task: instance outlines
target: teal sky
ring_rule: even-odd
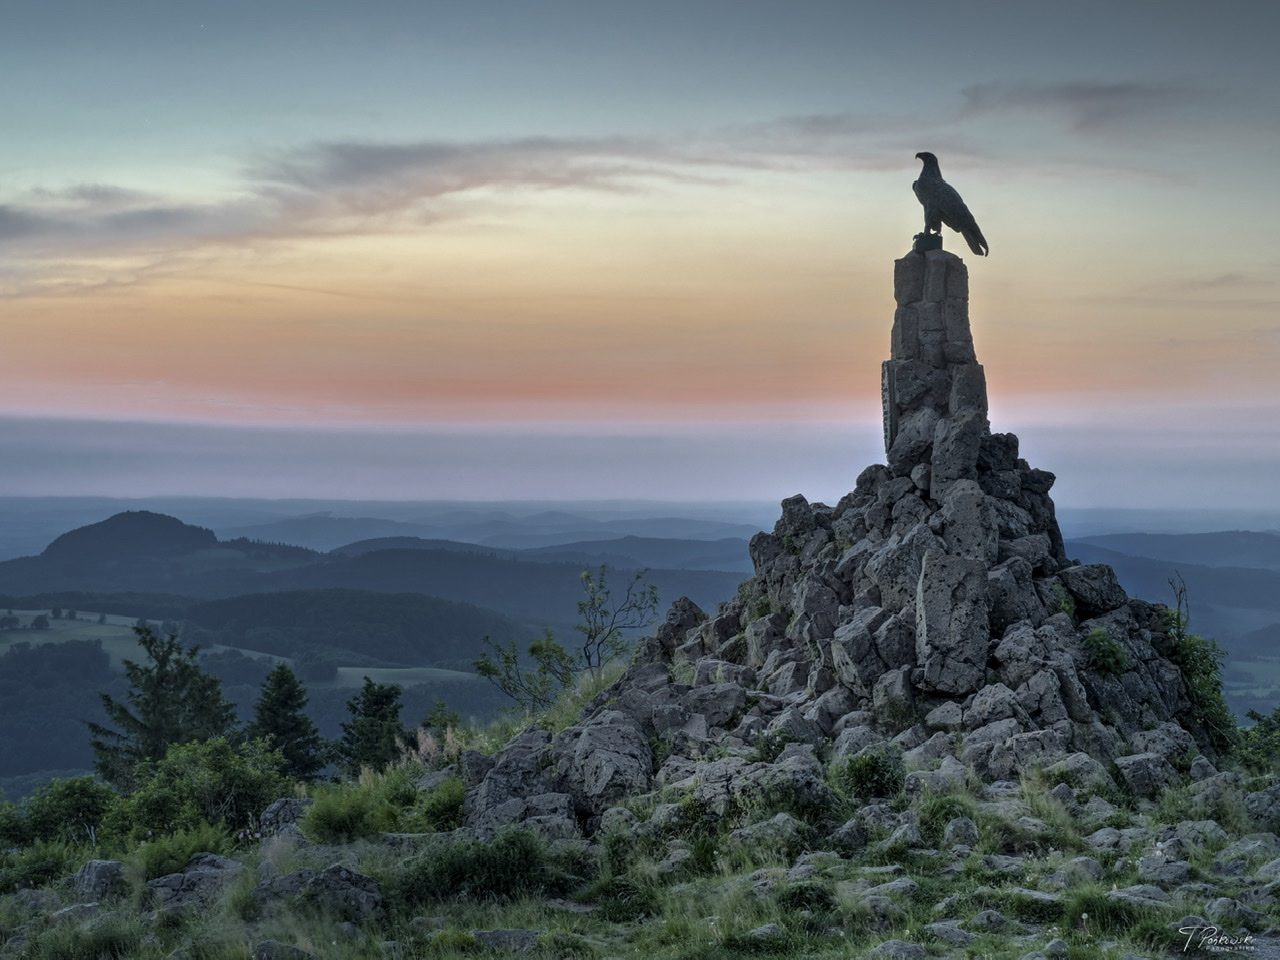
[[[1273,51],[1277,13],[1265,3],[610,2],[115,3],[12,4],[0,37],[0,325],[0,444],[23,453],[24,467],[0,482],[0,493],[310,493],[320,496],[624,496],[836,499],[879,452],[878,364],[887,353],[892,265],[919,228],[915,152],[933,150],[982,223],[993,256],[972,258],[974,334],[992,392],[993,428],[1018,431],[1033,463],[1061,474],[1058,496],[1073,504],[1193,505],[1224,485],[1241,506],[1269,501],[1279,459],[1280,260],[1271,241],[1280,205],[1271,183],[1280,164],[1280,73]],[[130,471],[172,447],[175,429],[221,464]],[[529,438],[545,440],[546,457],[529,459]]]

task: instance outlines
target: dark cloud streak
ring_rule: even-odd
[[[961,90],[964,103],[961,118],[1017,111],[1029,111],[1065,119],[1069,129],[1076,133],[1095,135],[1129,131],[1134,124],[1149,126],[1151,122],[1171,112],[1175,113],[1204,102],[1209,96],[1206,90],[1180,82],[1153,82],[1133,81],[1117,82],[1073,81],[1051,82],[1001,80],[974,85]]]

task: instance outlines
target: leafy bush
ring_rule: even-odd
[[[837,768],[835,775],[836,786],[849,796],[863,798],[884,798],[894,796],[902,790],[905,780],[905,767],[901,754],[896,749],[886,748],[877,750],[868,750],[848,759]]]
[[[1251,772],[1261,774],[1274,772],[1280,764],[1280,707],[1276,707],[1270,716],[1266,716],[1256,711],[1249,711],[1247,717],[1255,723],[1252,727],[1241,729],[1238,756],[1243,766]],[[0,824],[3,820],[3,813],[0,811]]]
[[[24,805],[24,812],[31,838],[38,840],[60,840],[68,842],[94,844],[101,826],[120,798],[110,786],[90,776],[78,778],[50,780],[40,786]]]
[[[4,801],[0,803],[0,848],[12,846],[21,847],[31,842],[31,832],[29,824],[22,809],[12,802]]]
[[[235,748],[224,738],[218,737],[205,741],[172,746],[163,760],[156,764],[142,764],[139,770],[142,785],[132,794],[113,807],[106,820],[119,835],[137,839],[210,825],[221,825],[231,832],[251,830],[259,814],[274,800],[289,793],[289,783],[280,773],[285,760],[276,752],[269,749],[263,741],[256,740]]]
[[[70,844],[56,841],[39,841],[28,846],[0,853],[0,895],[27,887],[37,887],[76,871],[86,858],[82,850]]]
[[[1239,743],[1239,733],[1234,716],[1228,707],[1222,692],[1221,666],[1227,652],[1215,641],[1187,632],[1185,613],[1171,611],[1169,617],[1169,633],[1172,644],[1170,659],[1180,668],[1191,704],[1191,718],[1203,728],[1213,748],[1227,755],[1234,753]]]
[[[1087,657],[1086,666],[1106,678],[1117,679],[1129,668],[1129,658],[1122,644],[1110,636],[1104,628],[1095,628],[1084,637],[1083,642]]]
[[[230,837],[225,829],[202,823],[191,828],[157,836],[138,845],[128,857],[128,862],[144,881],[178,872],[184,869],[194,854],[205,852],[219,854],[229,854],[233,845]]]

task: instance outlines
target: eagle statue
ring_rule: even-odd
[[[942,178],[936,156],[929,152],[916,153],[916,158],[922,161],[923,167],[918,179],[912,185],[913,191],[923,206],[926,234],[940,234],[943,224],[962,234],[973,253],[984,256],[988,254],[989,246],[971,213],[957,191]]]

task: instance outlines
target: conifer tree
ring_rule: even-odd
[[[400,721],[402,687],[392,684],[380,684],[365,676],[361,691],[347,703],[352,720],[342,724],[343,735],[336,745],[337,762],[348,775],[355,776],[365,765],[379,771],[384,769],[399,756],[407,735]]]
[[[107,717],[119,730],[89,722],[97,772],[106,780],[126,792],[134,789],[138,764],[162,760],[170,745],[204,740],[233,733],[236,722],[235,707],[224,698],[218,678],[201,670],[197,662],[198,646],[184,650],[177,636],[160,637],[148,625],[134,628],[148,661],[145,665],[126,660],[124,666],[131,688],[123,705],[106,694],[101,695]]]
[[[246,729],[246,737],[266,739],[270,747],[279,751],[286,760],[285,775],[300,780],[311,780],[326,764],[325,742],[320,736],[314,723],[303,711],[308,701],[306,690],[287,663],[281,662],[265,678],[260,695],[254,706],[254,719]]]

